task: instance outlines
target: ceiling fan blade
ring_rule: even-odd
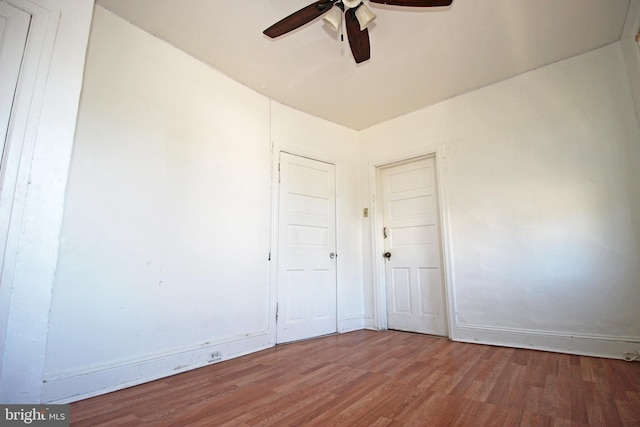
[[[356,9],[348,9],[345,14],[345,17],[347,34],[352,53],[356,63],[360,63],[370,59],[370,45],[368,29],[360,30],[360,25],[355,13]]]
[[[400,6],[423,7],[431,7],[448,6],[452,4],[453,0],[368,0],[372,3],[376,3],[383,4]]]
[[[300,27],[317,18],[332,8],[334,3],[330,0],[320,0],[303,8],[279,21],[262,32],[273,39]]]

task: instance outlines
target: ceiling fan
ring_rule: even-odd
[[[370,47],[369,36],[367,27],[376,16],[364,4],[361,0],[319,0],[297,11],[274,24],[262,32],[269,37],[275,38],[294,30],[331,11],[324,19],[333,25],[336,30],[340,27],[343,13],[350,47],[356,63],[360,63],[370,58]],[[452,4],[453,0],[368,0],[372,3],[400,6],[419,7],[433,7],[448,6]],[[335,5],[339,9],[332,9]]]

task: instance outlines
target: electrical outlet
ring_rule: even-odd
[[[209,354],[209,361],[213,361],[218,360],[222,358],[222,354],[221,351],[216,351]]]

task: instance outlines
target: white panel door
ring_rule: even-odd
[[[387,302],[388,328],[437,335],[447,335],[443,281],[442,277],[439,212],[434,158],[427,158],[385,168],[380,171],[384,222],[384,255]]]
[[[4,154],[12,108],[28,33],[31,15],[4,2],[0,2],[0,136],[1,140],[0,153],[0,158],[4,158]]]
[[[277,285],[278,289],[277,342],[283,343],[337,332],[336,287],[336,266],[335,169],[334,165],[282,152],[280,158],[278,273]]]

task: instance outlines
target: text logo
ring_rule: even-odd
[[[0,405],[0,425],[5,426],[34,426],[69,427],[69,405]]]

